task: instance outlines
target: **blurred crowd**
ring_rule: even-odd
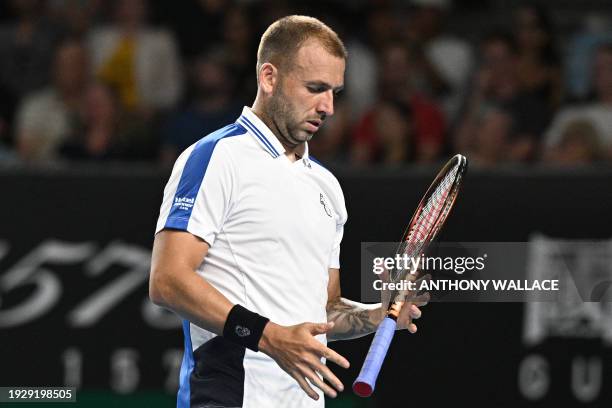
[[[533,2],[516,3],[500,24],[482,24],[451,31],[453,19],[463,9],[449,0],[291,2],[272,0],[229,1],[219,0],[148,1],[144,0],[10,0],[0,6],[0,162],[109,161],[137,161],[171,163],[181,151],[211,131],[235,120],[243,107],[252,103],[256,92],[255,63],[258,39],[269,23],[286,14],[303,13],[321,18],[342,35],[349,52],[344,93],[337,99],[334,114],[310,144],[311,154],[324,161],[359,166],[372,164],[395,165],[436,162],[453,153],[462,152],[470,158],[472,164],[483,167],[544,162],[564,166],[612,162],[612,22],[594,10],[575,17],[578,23],[572,32],[561,32],[547,7]]]

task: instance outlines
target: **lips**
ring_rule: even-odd
[[[308,120],[307,123],[312,130],[313,132],[318,130],[320,126],[322,123],[322,121],[318,120]]]

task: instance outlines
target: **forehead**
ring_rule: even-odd
[[[302,80],[311,81],[323,81],[328,83],[334,87],[343,85],[343,80],[345,68],[345,62],[343,58],[337,57],[328,52],[318,41],[309,41],[300,47],[294,58],[293,65],[293,70]]]

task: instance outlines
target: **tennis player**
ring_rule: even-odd
[[[181,368],[177,407],[324,407],[323,393],[333,398],[344,386],[325,364],[327,359],[347,369],[349,362],[326,345],[328,341],[354,338],[373,332],[383,317],[381,305],[364,305],[340,297],[339,268],[340,245],[347,216],[342,190],[336,178],[308,154],[308,142],[334,111],[334,98],[342,90],[347,52],[337,34],[317,19],[303,16],[288,16],[273,23],[262,36],[257,55],[258,92],[252,108],[245,107],[237,121],[206,136],[183,152],[177,160],[165,189],[154,241],[149,297],[157,304],[173,310],[184,319],[185,352]],[[415,332],[417,327],[410,320],[422,314],[416,305],[405,303],[398,327]]]

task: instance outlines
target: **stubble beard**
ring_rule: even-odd
[[[294,147],[304,142],[311,141],[313,134],[306,133],[306,138],[297,136],[296,134],[299,130],[294,122],[293,111],[294,113],[293,105],[290,99],[286,97],[280,84],[276,91],[271,98],[268,109],[268,114],[283,144],[287,144],[291,147]]]

